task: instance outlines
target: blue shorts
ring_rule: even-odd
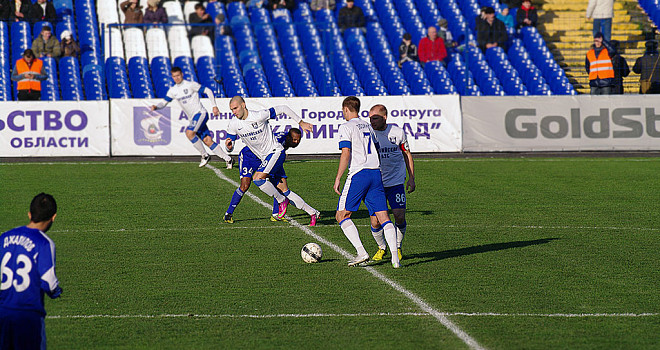
[[[240,151],[239,156],[239,173],[241,178],[247,177],[251,178],[253,174],[259,167],[261,163],[258,157],[251,152],[247,146]]]
[[[46,340],[44,316],[35,311],[19,310],[0,308],[0,349],[46,349]]]
[[[287,177],[283,167],[284,162],[286,158],[286,153],[282,150],[269,154],[263,161],[260,165],[257,171],[266,173],[273,179],[279,179]]]
[[[404,185],[400,184],[401,185],[397,185],[389,187],[385,187],[384,189],[387,200],[391,209],[406,209],[406,197]]]
[[[337,208],[338,211],[343,210],[354,212],[358,210],[363,200],[371,216],[377,212],[388,210],[384,189],[382,183],[381,173],[379,169],[363,169],[347,179],[341,194]]]
[[[213,137],[210,132],[207,126],[208,117],[208,113],[204,114],[198,113],[192,118],[186,130],[190,130],[195,132],[198,137],[203,140],[207,136]]]

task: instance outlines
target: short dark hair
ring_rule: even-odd
[[[35,56],[34,52],[30,49],[26,49],[23,54],[24,57],[27,58],[35,58]]]
[[[44,32],[52,32],[52,28],[50,26],[46,25],[47,26],[43,26],[41,31]]]
[[[411,40],[412,38],[411,34],[409,33],[404,33],[403,35],[403,39],[406,40]]]
[[[300,129],[298,128],[292,127],[289,131],[289,133],[294,133],[300,135],[302,135],[302,133]]]
[[[345,98],[342,104],[342,108],[346,107],[349,111],[353,112],[357,112],[356,113],[360,111],[360,101],[357,97],[353,96],[350,96]]]
[[[180,72],[182,73],[182,69],[180,67],[176,66],[174,66],[173,68],[172,66],[171,73]]]
[[[53,196],[42,192],[33,198],[30,207],[31,221],[36,223],[46,221],[52,218],[56,214],[57,210],[57,205],[55,200]]]
[[[205,8],[203,4],[201,3],[197,3],[194,8],[196,10],[200,9],[200,8],[205,10]]]
[[[486,7],[484,10],[484,13],[487,14],[493,14],[495,13],[494,8],[490,7]]]

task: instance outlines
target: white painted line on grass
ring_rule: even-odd
[[[116,315],[103,314],[95,315],[49,315],[45,318],[52,319],[86,319],[109,318],[119,319],[132,318],[242,318],[255,318],[259,319],[276,318],[312,318],[317,317],[321,318],[371,317],[406,316],[423,317],[430,317],[434,316],[425,312],[403,312],[401,313],[350,313],[338,314],[322,313],[300,314],[241,314],[237,315],[227,314],[195,314],[191,313],[183,314],[164,314],[152,315],[140,314],[128,315],[130,314]],[[618,317],[627,318],[652,317],[660,317],[660,313],[563,313],[545,314],[523,313],[503,313],[481,312],[477,313],[457,312],[443,312],[439,314],[446,316],[487,317],[528,317],[561,318]]]
[[[376,277],[404,295],[420,307],[421,309],[435,317],[441,324],[451,331],[472,349],[486,349],[477,342],[477,341],[447,318],[447,316],[433,308],[423,300],[394,281],[388,278],[376,270],[372,267],[365,267],[364,269]],[[352,255],[337,245],[314,233],[309,227],[302,225],[295,220],[289,218],[289,224],[299,229],[309,236],[326,245],[347,259],[353,259]],[[225,175],[222,171],[210,165],[205,165],[214,171],[219,178],[224,180],[237,187],[240,185]],[[272,208],[272,204],[267,203],[262,200],[252,193],[248,192],[248,196],[256,202],[269,209]]]

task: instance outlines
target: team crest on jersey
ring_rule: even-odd
[[[393,144],[397,144],[397,142],[395,141],[397,141],[395,136],[389,136],[388,138],[389,142]]]
[[[187,95],[188,93],[188,89],[184,89],[183,91],[185,92],[183,93]]]
[[[143,146],[151,146],[166,145],[170,144],[171,140],[170,107],[167,107],[157,111],[151,111],[150,108],[144,107],[133,107],[134,119],[134,141],[136,145]]]
[[[252,125],[254,129],[258,129],[258,123],[254,122],[256,123],[251,123],[251,125]]]

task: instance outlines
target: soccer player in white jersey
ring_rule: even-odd
[[[387,117],[387,108],[379,103],[370,109],[370,122],[379,145],[380,166],[386,198],[394,216],[397,233],[397,248],[398,258],[402,260],[401,244],[405,234],[407,225],[405,217],[406,209],[406,194],[404,188],[407,170],[408,180],[405,187],[410,194],[415,190],[414,165],[412,155],[403,129],[395,125],[386,123]],[[383,236],[383,230],[376,217],[371,216],[371,228],[373,236],[379,247],[372,260],[381,261],[386,252],[386,243]]]
[[[379,166],[378,145],[370,124],[359,118],[360,100],[353,95],[344,99],[342,106],[343,117],[348,121],[339,127],[339,146],[341,153],[338,170],[334,184],[334,190],[340,197],[337,208],[336,219],[345,235],[356,249],[358,255],[347,264],[351,267],[369,260],[369,256],[362,244],[357,228],[351,219],[351,214],[359,209],[360,203],[364,201],[371,216],[375,216],[378,222],[383,228],[386,240],[392,255],[391,263],[394,268],[399,268],[400,264],[396,248],[396,229],[390,220]],[[340,193],[341,177],[348,167],[348,174],[342,191]]]
[[[203,167],[209,162],[210,157],[204,148],[202,142],[208,146],[210,150],[226,162],[227,169],[232,169],[232,159],[218,144],[214,142],[206,124],[208,119],[208,113],[201,103],[199,96],[199,91],[203,88],[203,92],[208,96],[213,106],[213,114],[217,116],[219,113],[213,91],[207,87],[202,87],[199,83],[190,81],[184,80],[181,68],[177,67],[173,67],[171,71],[172,77],[175,83],[168,91],[164,102],[151,106],[151,111],[163,108],[173,100],[177,101],[187,116],[191,118],[188,126],[185,131],[186,136],[200,153],[202,157],[199,167]]]
[[[297,122],[303,131],[313,131],[313,125],[305,121],[287,106],[276,106],[268,109],[257,111],[247,109],[244,99],[240,96],[234,96],[230,101],[230,109],[235,117],[231,119],[227,130],[228,136],[225,142],[226,148],[231,152],[235,142],[239,136],[248,148],[261,160],[261,164],[252,177],[254,183],[262,191],[278,202],[278,210],[277,219],[281,219],[285,216],[288,203],[285,196],[267,179],[270,173],[277,174],[283,172],[283,164],[286,157],[283,145],[276,139],[269,124],[269,120],[283,114]]]
[[[0,295],[0,349],[46,349],[44,294],[55,299],[63,292],[55,273],[55,246],[53,242],[46,234],[55,219],[57,210],[56,202],[52,196],[41,192],[33,198],[28,214],[30,221],[27,225],[15,228],[4,233],[0,237],[1,282]]]

